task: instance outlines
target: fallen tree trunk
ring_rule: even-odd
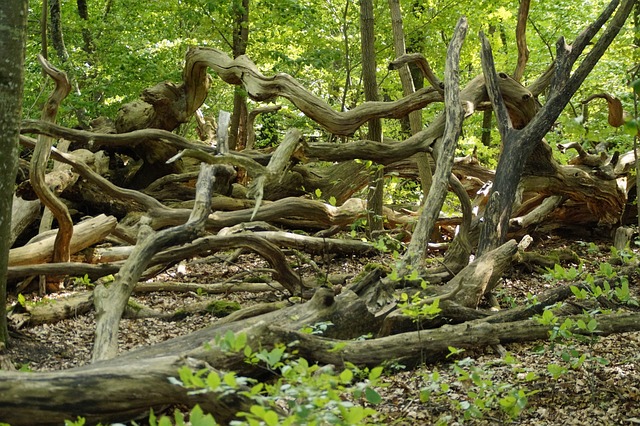
[[[191,406],[199,403],[205,410],[216,414],[216,419],[224,424],[233,418],[238,409],[248,410],[249,406],[236,395],[222,395],[214,393],[190,395],[187,389],[172,383],[167,379],[178,376],[178,369],[186,364],[195,369],[206,368],[205,364],[196,360],[187,360],[177,355],[150,359],[142,359],[134,363],[124,363],[114,362],[58,372],[36,373],[0,372],[0,419],[14,426],[27,425],[61,425],[66,420],[75,420],[79,416],[84,417],[89,424],[123,422],[138,418],[147,418],[150,409],[160,410],[170,405],[181,404]]]
[[[115,218],[111,216],[101,215],[75,225],[73,235],[70,242],[70,252],[75,253],[101,241],[114,229],[117,223]],[[9,266],[25,265],[48,262],[53,259],[54,247],[56,239],[57,231],[51,231],[51,233],[35,242],[9,251]]]

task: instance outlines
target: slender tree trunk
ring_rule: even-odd
[[[246,103],[247,97],[246,93],[243,88],[237,87],[234,92],[234,106],[230,126],[229,137],[229,148],[232,150],[238,150],[243,149],[246,145],[246,141],[247,133],[245,128],[247,120],[247,107]],[[234,58],[245,54],[248,41],[249,9],[249,0],[234,0],[236,15],[236,22],[233,37],[233,54]]]
[[[392,26],[394,42],[394,52],[397,58],[406,53],[404,28],[403,27],[402,13],[399,0],[389,0],[389,5],[392,22]],[[428,153],[421,153],[414,156],[418,167],[424,198],[425,200],[431,186],[432,174]],[[405,97],[415,92],[414,82],[408,65],[404,65],[398,70]],[[412,136],[422,130],[422,114],[420,109],[409,114],[409,123]]]
[[[529,55],[526,39],[526,25],[528,17],[530,5],[530,0],[521,0],[519,8],[517,25],[516,28],[516,38],[518,50],[518,58],[516,68],[513,77],[516,81],[521,81],[524,74],[524,72]]]
[[[61,8],[61,4],[60,0],[49,0],[49,7],[51,26],[51,31],[52,43],[61,61],[66,62],[69,58],[69,56],[64,41],[62,29]]]
[[[5,0],[0,7],[0,50],[3,54],[5,60],[0,61],[0,344],[8,342],[8,334],[6,316],[6,283],[11,225],[11,216],[13,196],[18,162],[18,144],[21,119],[26,31],[28,0]]]
[[[48,0],[43,0],[42,3],[41,18],[40,22],[41,28],[40,35],[41,33],[41,50],[40,52],[43,57],[48,60],[48,44],[47,33],[48,11]],[[43,74],[46,79],[46,74],[43,69]]]
[[[77,0],[77,6],[78,14],[83,21],[82,34],[84,44],[83,49],[89,56],[94,52],[94,48],[93,39],[91,32],[87,26],[89,20],[87,0]]]
[[[491,140],[491,134],[492,114],[493,116],[492,110],[487,110],[483,112],[483,121],[482,126],[481,141],[483,145],[489,147]]]
[[[373,3],[372,0],[361,0],[360,4],[361,14],[360,18],[361,28],[362,62],[362,67],[365,101],[378,101],[378,90],[376,76],[376,71],[374,23]],[[384,174],[383,165],[371,171],[371,175],[368,196],[368,204],[367,213],[368,227],[370,234],[383,229],[382,212],[382,205]],[[376,118],[368,121],[368,139],[374,141],[382,142],[382,133],[381,120]]]

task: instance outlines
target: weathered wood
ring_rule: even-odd
[[[81,222],[74,226],[73,236],[70,242],[70,252],[75,253],[101,241],[114,229],[117,223],[116,219],[111,216],[100,215],[94,218]],[[10,250],[9,255],[9,266],[25,265],[49,262],[53,259],[54,246],[57,232],[54,230],[52,235],[27,245]]]
[[[11,229],[9,247],[13,246],[16,240],[28,226],[34,222],[40,214],[41,204],[39,200],[25,200],[14,195],[13,196],[11,219]]]
[[[466,307],[473,308],[477,307],[484,295],[490,292],[494,289],[508,267],[510,267],[513,255],[517,252],[517,241],[511,240],[501,246],[476,258],[473,262],[463,269],[452,279],[437,292],[442,296],[437,296],[444,300],[451,300],[461,306]]]
[[[498,76],[495,70],[490,46],[486,38],[482,35],[482,57],[483,71],[487,80],[487,89],[498,118],[498,124],[503,142],[503,149],[496,172],[496,177],[485,215],[478,249],[479,253],[497,246],[506,239],[511,211],[516,192],[517,184],[520,180],[526,163],[537,148],[543,150],[542,140],[566,105],[623,26],[634,4],[634,0],[623,0],[618,8],[619,0],[612,0],[599,17],[577,37],[569,50],[561,39],[558,45],[558,57],[550,95],[546,104],[527,126],[519,130],[514,130],[520,127],[505,118],[505,107],[497,84]],[[601,36],[572,74],[570,72],[582,52],[615,11],[616,12]],[[538,169],[549,170],[548,162],[539,161],[536,165]]]
[[[302,136],[302,132],[297,129],[290,129],[285,136],[283,140],[276,149],[268,164],[264,173],[254,179],[249,186],[247,194],[247,198],[254,198],[256,202],[251,219],[251,221],[259,209],[264,196],[266,186],[281,185],[284,175],[286,175],[286,169],[291,161],[291,157]]]
[[[189,68],[185,68],[185,72],[199,76],[206,75],[206,69],[210,66],[226,83],[244,86],[250,98],[257,101],[269,101],[280,95],[289,100],[306,115],[326,128],[332,133],[338,135],[351,135],[368,120],[372,118],[400,118],[415,110],[442,99],[440,94],[432,88],[419,90],[412,95],[393,102],[368,102],[346,112],[336,112],[329,105],[306,90],[297,80],[286,74],[279,74],[270,77],[264,76],[250,59],[243,55],[233,60],[223,52],[216,49],[203,47],[190,48],[187,54],[187,64]]]
[[[167,380],[172,377],[178,378],[178,369],[186,365],[196,370],[208,367],[203,362],[178,356],[169,356],[150,359],[141,359],[136,362],[100,364],[58,372],[39,373],[38,374],[0,371],[0,419],[14,426],[41,425],[61,425],[66,420],[84,417],[89,424],[123,422],[140,417],[148,417],[149,409],[153,408],[157,411],[174,404],[201,405],[203,409],[214,414],[218,422],[225,424],[232,419],[239,409],[248,410],[250,405],[239,395],[223,395],[213,392],[196,395],[189,394],[188,390]]]
[[[417,269],[421,267],[425,256],[432,230],[438,217],[448,190],[448,185],[453,165],[455,150],[460,135],[464,112],[460,100],[459,78],[458,74],[459,66],[459,57],[462,44],[466,35],[467,23],[466,18],[461,18],[458,22],[451,42],[448,48],[445,74],[445,94],[446,120],[443,138],[438,147],[436,158],[438,163],[436,169],[431,189],[424,203],[423,210],[417,222],[413,237],[402,260],[404,268],[412,268]]]
[[[203,249],[210,250],[219,245],[221,251],[233,248],[233,242],[241,243],[242,239],[237,235],[245,235],[247,243],[241,246],[251,247],[251,242],[254,237],[260,237],[279,247],[290,248],[317,255],[329,254],[341,256],[348,255],[373,255],[378,251],[372,243],[365,241],[334,238],[315,237],[294,233],[278,231],[258,231],[256,232],[240,232],[232,234],[220,232],[215,236],[204,237],[192,242],[196,247],[189,248],[188,252],[194,254]],[[98,248],[92,251],[89,261],[93,263],[113,262],[129,258],[135,246],[120,246],[116,247]],[[175,263],[180,260],[183,255],[171,261]],[[212,241],[206,243],[207,239]]]
[[[357,325],[367,318],[354,322],[349,322],[360,303],[347,293],[334,298],[330,289],[322,289],[308,304],[292,306],[241,321],[210,328],[148,348],[137,350],[108,361],[55,373],[32,373],[0,372],[0,418],[14,425],[58,424],[64,419],[84,416],[89,422],[126,420],[147,413],[149,408],[175,402],[190,406],[198,402],[220,421],[228,421],[243,405],[237,401],[220,401],[220,395],[209,393],[197,397],[187,395],[186,390],[169,382],[168,377],[177,377],[177,369],[186,364],[195,370],[202,368],[204,362],[225,369],[232,369],[242,375],[255,377],[262,374],[262,369],[244,363],[244,355],[226,352],[216,348],[204,350],[202,344],[229,330],[246,333],[251,347],[271,348],[275,343],[297,341],[297,353],[311,362],[318,362],[342,366],[346,362],[373,367],[393,359],[411,367],[422,361],[430,363],[443,359],[449,352],[448,347],[471,348],[493,344],[529,341],[548,338],[552,325],[544,325],[535,320],[526,320],[503,323],[492,323],[485,320],[367,340],[339,340],[335,338],[314,336],[296,331],[301,324],[315,323],[320,318],[330,318],[340,329],[347,324],[352,328],[350,335],[359,332]],[[598,315],[597,336],[640,330],[640,313]],[[584,329],[573,329],[573,333],[585,333]],[[81,385],[84,390],[80,398],[77,390]],[[339,313],[351,313],[346,317],[335,316]],[[571,318],[575,321],[584,317],[579,315]]]
[[[56,160],[70,165],[85,179],[90,180],[103,190],[109,195],[127,200],[148,209],[162,210],[169,209],[152,197],[146,195],[138,191],[118,187],[93,170],[87,164],[71,154],[62,153],[53,148],[51,152],[51,157]],[[34,146],[34,140],[25,136],[20,136],[20,143],[30,147]]]

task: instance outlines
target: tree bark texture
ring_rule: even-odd
[[[460,99],[459,76],[458,77],[460,51],[466,34],[467,26],[466,19],[461,18],[458,22],[451,42],[448,49],[445,73],[445,113],[446,119],[443,140],[436,156],[437,164],[433,184],[425,201],[423,209],[417,222],[413,237],[403,259],[403,267],[420,268],[425,256],[430,236],[441,209],[448,190],[448,184],[453,164],[455,149],[460,135],[464,111]]]
[[[28,4],[27,0],[7,0],[0,11],[0,49],[3,53],[4,60],[0,61],[0,345],[8,342],[8,334],[6,318],[6,278],[11,240],[11,220],[14,188],[18,165],[18,144],[22,111],[22,93],[24,81],[24,69]]]

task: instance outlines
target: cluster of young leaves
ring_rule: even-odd
[[[473,359],[468,357],[456,360],[449,367],[456,378],[453,383],[444,378],[437,369],[425,375],[427,385],[420,390],[420,400],[424,403],[442,403],[452,408],[449,412],[441,416],[435,424],[444,425],[456,422],[462,423],[475,419],[481,419],[490,413],[496,421],[496,413],[505,417],[503,421],[514,421],[526,408],[530,397],[540,390],[529,390],[529,385],[539,378],[538,373],[520,365],[511,354],[507,353],[499,363],[503,364],[510,368],[513,375],[512,379],[508,381],[502,381],[495,378],[500,374],[489,365],[478,366]],[[458,355],[465,350],[449,347],[450,356]]]
[[[239,413],[239,419],[230,423],[234,425],[286,425],[309,424],[358,425],[369,424],[377,413],[371,406],[381,402],[381,398],[375,388],[379,383],[383,368],[362,369],[350,364],[340,372],[332,366],[320,366],[316,364],[310,364],[303,358],[295,356],[295,342],[287,346],[279,345],[269,350],[263,349],[255,351],[248,345],[246,335],[228,332],[215,343],[222,349],[231,352],[244,354],[246,361],[251,364],[259,365],[275,375],[275,379],[268,382],[260,382],[239,376],[232,372],[221,374],[204,370],[195,372],[187,367],[180,368],[179,377],[174,382],[189,389],[193,392],[218,392],[222,394],[239,394],[255,402],[248,411]],[[323,324],[309,328],[311,333],[319,333],[331,324]]]

